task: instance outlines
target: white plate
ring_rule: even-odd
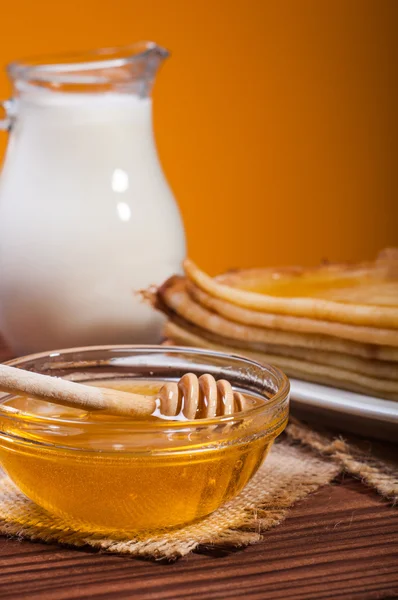
[[[398,402],[390,401],[329,387],[290,378],[291,388],[292,409],[300,416],[312,421],[316,420],[341,430],[392,441],[398,441]]]

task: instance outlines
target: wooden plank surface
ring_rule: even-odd
[[[5,600],[77,600],[89,598],[99,600],[134,598],[145,600],[201,600],[231,600],[242,596],[250,600],[282,599],[287,600],[357,599],[364,600],[398,598],[398,511],[388,505],[374,492],[353,479],[346,477],[335,484],[325,487],[295,506],[284,523],[265,534],[263,543],[241,550],[216,550],[207,548],[171,564],[160,563],[94,553],[87,550],[78,550],[52,545],[0,538],[0,599]]]

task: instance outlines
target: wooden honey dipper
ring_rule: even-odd
[[[0,391],[26,395],[54,403],[87,411],[101,411],[110,415],[141,418],[151,416],[159,409],[160,414],[171,417],[183,414],[186,419],[207,418],[231,414],[245,409],[245,398],[241,393],[233,391],[231,384],[225,380],[216,381],[209,373],[198,377],[191,373],[187,373],[178,382],[166,382],[155,395],[144,395],[108,388],[90,386],[1,364],[0,365]]]

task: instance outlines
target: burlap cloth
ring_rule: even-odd
[[[373,487],[390,502],[396,502],[398,498],[398,457],[394,458],[394,450],[385,445],[364,443],[358,440],[348,441],[315,431],[294,420],[288,427],[286,432],[274,446],[269,456],[257,473],[240,495],[203,520],[180,529],[142,538],[109,538],[72,529],[60,519],[50,515],[20,493],[5,474],[0,471],[0,533],[35,540],[79,546],[89,546],[106,552],[171,559],[186,555],[201,545],[224,545],[243,546],[259,541],[263,532],[283,521],[290,507],[297,501],[331,481],[344,470],[362,479],[364,483]]]

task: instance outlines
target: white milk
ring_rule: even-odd
[[[94,344],[159,342],[161,318],[133,293],[152,284],[159,284],[170,275],[178,271],[185,252],[184,232],[177,206],[160,167],[152,133],[151,100],[125,94],[70,94],[36,90],[23,92],[19,99],[0,184],[0,330],[17,354],[64,347]]]

